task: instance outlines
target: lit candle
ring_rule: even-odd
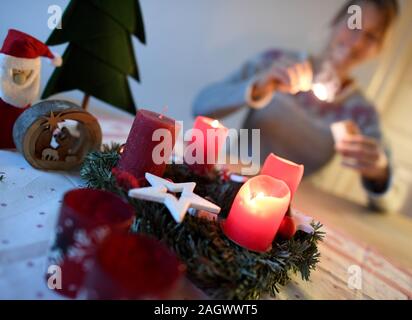
[[[260,174],[264,175],[268,175],[274,178],[284,181],[288,186],[290,190],[292,199],[300,183],[303,176],[304,170],[304,166],[282,158],[277,156],[272,153],[267,157],[261,170]]]
[[[162,177],[166,167],[166,162],[170,157],[175,143],[175,139],[180,129],[180,128],[174,120],[163,115],[147,110],[139,110],[137,114],[131,129],[126,143],[124,146],[117,168],[133,175],[138,179],[143,179],[146,172]],[[166,159],[166,161],[157,161],[153,153],[154,149],[162,142],[155,139],[153,133],[159,129],[166,129],[170,134],[171,139],[169,144],[165,143],[166,148],[163,149],[162,159]]]
[[[222,223],[223,230],[227,237],[241,246],[253,251],[261,252],[265,252],[269,250],[281,223],[287,211],[290,201],[290,191],[287,185],[282,181],[266,175],[261,175],[250,179],[242,186],[235,198],[228,216],[226,220]]]
[[[190,166],[192,170],[202,173],[207,172],[214,168],[215,164],[217,163],[219,152],[223,146],[229,130],[218,121],[210,118],[200,116],[196,118],[193,129],[200,131],[193,134],[191,141],[186,148],[185,156],[184,158],[186,163]],[[202,154],[198,154],[199,151]]]

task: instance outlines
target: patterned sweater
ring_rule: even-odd
[[[251,88],[257,76],[271,67],[273,63],[283,55],[299,60],[303,53],[275,50],[268,50],[248,61],[238,70],[223,81],[207,86],[196,98],[193,107],[194,115],[204,115],[216,118],[222,118],[245,107],[250,109],[242,127],[246,129],[261,129],[261,159],[265,159],[270,152],[291,160],[305,165],[305,177],[319,170],[331,160],[335,154],[334,143],[330,128],[331,123],[344,120],[353,120],[359,127],[364,135],[375,138],[383,144],[383,139],[377,112],[373,105],[367,101],[355,84],[348,86],[340,92],[333,103],[323,102],[317,99],[312,92],[301,92],[295,95],[286,94],[278,92],[259,101],[252,101],[251,96]],[[382,210],[387,209],[387,195],[393,187],[391,178],[384,190],[377,190],[373,183],[363,179],[363,185],[368,193],[371,207]]]

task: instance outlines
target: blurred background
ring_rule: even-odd
[[[186,128],[190,128],[193,122],[191,104],[196,94],[207,84],[221,79],[237,68],[249,57],[267,48],[276,47],[304,50],[313,53],[320,49],[328,35],[330,21],[345,0],[261,0],[253,2],[249,0],[215,0],[199,1],[187,0],[165,1],[141,0],[148,45],[143,46],[133,39],[142,82],[129,81],[137,106],[160,112],[168,104],[168,115],[184,122]],[[412,217],[412,143],[412,127],[409,123],[412,115],[412,0],[401,0],[401,17],[396,26],[386,51],[376,60],[357,70],[356,76],[367,95],[376,105],[381,114],[385,133],[394,157],[395,176],[400,182],[401,193],[394,209]],[[15,0],[1,2],[0,39],[4,39],[9,28],[15,28],[33,35],[44,42],[52,31],[47,27],[49,5],[59,5],[63,10],[69,2],[64,0]],[[363,201],[364,197],[357,175],[340,167],[336,160],[312,179],[322,188],[355,201]],[[245,114],[241,112],[223,121],[227,127],[238,127]],[[42,89],[53,71],[53,67],[44,61],[42,72]],[[80,103],[83,95],[76,91],[57,95]],[[90,105],[105,107],[104,103],[93,98]],[[65,45],[51,48],[60,54],[64,52]]]

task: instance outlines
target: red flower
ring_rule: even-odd
[[[120,170],[116,168],[113,168],[111,172],[115,178],[118,186],[123,189],[128,190],[141,187],[140,186],[140,184],[138,180],[131,174],[126,171]]]

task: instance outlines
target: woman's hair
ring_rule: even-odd
[[[387,30],[392,23],[394,22],[400,11],[399,7],[398,0],[349,0],[339,11],[333,20],[332,25],[336,24],[343,18],[347,16],[348,12],[348,8],[353,5],[372,4],[384,15],[385,21],[384,25],[384,29]]]

